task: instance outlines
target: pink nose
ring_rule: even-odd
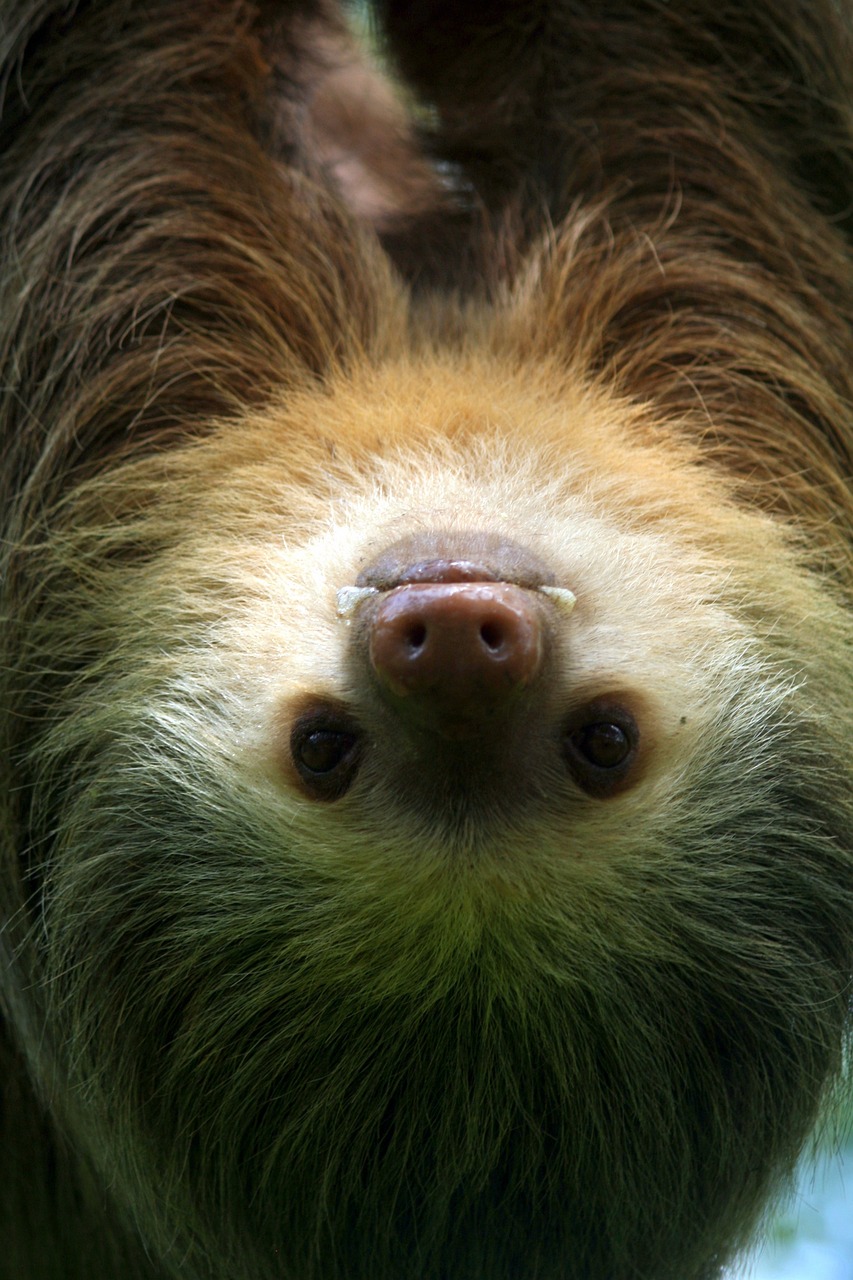
[[[477,735],[537,676],[542,660],[542,626],[535,594],[506,582],[478,582],[410,583],[388,592],[374,614],[369,643],[370,660],[380,682],[397,699],[406,700],[399,708],[421,723],[452,739]]]

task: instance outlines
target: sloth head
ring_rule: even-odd
[[[67,718],[44,739],[40,763],[59,837],[45,874],[47,958],[75,1059],[59,1068],[85,1084],[85,1104],[70,1118],[160,1250],[186,1250],[219,1274],[435,1280],[448,1274],[536,1280],[588,1275],[682,1277],[743,1242],[770,1188],[789,1171],[839,1057],[853,938],[847,790],[850,745],[831,693],[851,652],[841,623],[770,519],[746,511],[678,445],[666,444],[645,413],[554,371],[536,379],[458,361],[351,375],[344,391],[310,392],[193,443],[122,467],[82,491],[50,638],[89,663],[67,690]]]

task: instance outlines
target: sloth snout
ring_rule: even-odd
[[[544,616],[533,592],[507,582],[476,582],[407,583],[385,594],[372,619],[369,640],[370,664],[384,692],[391,695],[403,715],[448,737],[476,736],[536,679],[542,665]]]

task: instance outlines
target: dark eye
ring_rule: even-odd
[[[598,699],[588,704],[578,712],[573,713],[564,727],[561,745],[563,757],[574,780],[586,793],[599,798],[605,798],[624,788],[630,781],[639,743],[639,729],[633,715],[622,704],[605,699]]]
[[[323,705],[302,713],[294,723],[290,734],[290,750],[293,763],[299,776],[312,798],[320,800],[337,800],[348,790],[356,774],[360,756],[360,734],[353,720],[345,711],[330,705]]]
[[[631,751],[631,744],[628,735],[622,726],[614,722],[600,721],[585,726],[575,734],[575,745],[583,757],[596,768],[613,769],[623,764]]]

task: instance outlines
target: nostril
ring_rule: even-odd
[[[427,636],[427,627],[423,622],[417,621],[412,624],[408,629],[405,636],[405,641],[410,651],[414,654],[421,650],[426,642]]]
[[[480,637],[485,647],[493,653],[497,653],[503,648],[506,641],[506,633],[504,628],[497,620],[487,620],[480,626]]]

